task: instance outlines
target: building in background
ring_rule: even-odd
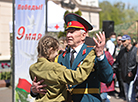
[[[82,16],[93,25],[93,31],[99,30],[99,20],[100,22],[99,17],[99,12],[102,10],[99,8],[99,4],[98,0],[51,0],[54,2],[65,9],[71,12],[72,11],[74,12],[80,10],[82,12]]]
[[[78,10],[81,10],[82,14],[82,16],[92,24],[94,29],[93,30],[93,31],[98,30],[99,30],[99,13],[101,10],[99,7],[99,5],[98,0],[50,0],[48,1],[52,1],[54,2],[65,9],[69,11],[73,11],[74,12]],[[12,0],[0,0],[0,61],[10,60],[10,29],[9,24],[13,19],[13,14],[12,16],[13,11],[12,6]],[[54,7],[53,8],[54,10]]]
[[[10,60],[10,37],[9,26],[9,22],[12,21],[12,0],[0,0],[0,61],[6,60]]]

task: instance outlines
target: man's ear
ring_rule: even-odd
[[[82,40],[86,40],[85,39],[87,35],[87,33],[85,31],[82,35]]]

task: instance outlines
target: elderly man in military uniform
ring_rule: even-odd
[[[90,75],[89,76],[83,83],[76,85],[68,85],[68,87],[71,93],[72,99],[73,102],[101,102],[101,99],[99,93],[100,82],[106,83],[110,83],[112,81],[113,73],[112,69],[106,58],[105,53],[104,55],[105,37],[104,31],[103,33],[99,32],[99,36],[97,33],[96,35],[97,39],[94,37],[93,39],[95,43],[95,47],[93,46],[89,46],[85,44],[85,39],[88,32],[88,31],[93,29],[92,25],[79,15],[72,13],[70,13],[66,15],[64,19],[67,26],[66,30],[67,32],[66,38],[67,38],[68,47],[65,52],[64,52],[58,56],[58,60],[57,62],[65,66],[69,69],[76,70],[77,66],[81,65],[81,64],[85,58],[92,49],[95,49],[96,56],[95,61],[94,70],[92,70]],[[35,93],[44,93],[47,91],[42,88],[46,86],[47,85],[39,85],[44,81],[38,81],[40,82],[33,81],[32,87],[31,88],[31,92],[32,96],[36,96],[37,94]],[[71,57],[73,56],[74,58]]]

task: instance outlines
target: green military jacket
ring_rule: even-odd
[[[49,62],[47,59],[43,58],[38,58],[38,61],[34,64],[30,66],[29,71],[32,81],[36,75],[37,79],[37,81],[44,79],[45,81],[41,84],[45,84],[47,85],[46,90],[47,88],[47,93],[45,95],[41,94],[39,94],[38,99],[35,100],[38,102],[58,102],[65,101],[67,99],[67,95],[66,84],[72,85],[79,84],[85,80],[86,80],[90,73],[93,68],[95,59],[95,53],[93,49],[87,56],[83,62],[77,69],[76,71],[69,69],[68,69],[64,66],[63,66],[58,63],[53,62]]]

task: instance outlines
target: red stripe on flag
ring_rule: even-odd
[[[26,91],[30,93],[31,84],[25,79],[23,79],[19,78],[19,82],[17,86],[17,87],[25,90]]]

